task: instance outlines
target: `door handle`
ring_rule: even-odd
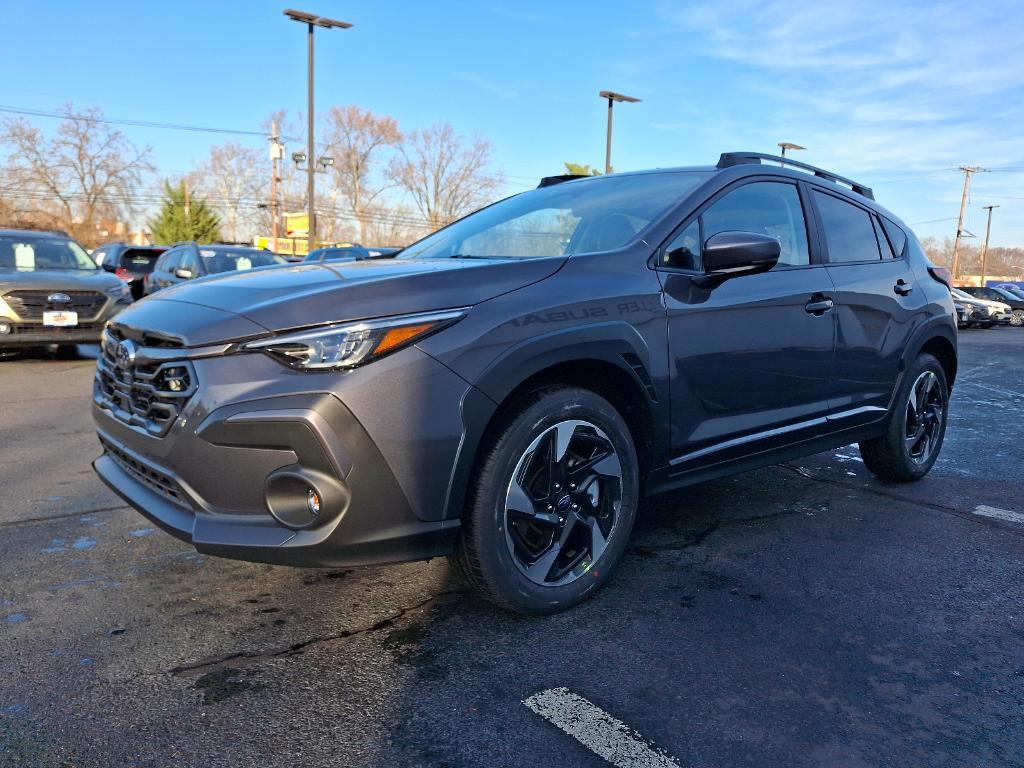
[[[834,308],[834,304],[833,300],[825,297],[818,296],[813,298],[805,306],[805,311],[816,316],[821,316]]]
[[[897,295],[904,296],[909,295],[913,290],[913,286],[901,277],[897,281],[894,287],[894,290]]]

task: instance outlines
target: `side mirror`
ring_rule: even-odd
[[[728,231],[714,235],[706,241],[703,253],[703,265],[705,274],[697,279],[702,287],[713,287],[730,278],[768,271],[778,263],[781,247],[777,239],[763,234],[739,231]]]
[[[174,275],[179,278],[184,279],[190,279],[194,277],[192,270],[185,268],[176,268],[174,271]]]

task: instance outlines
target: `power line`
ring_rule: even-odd
[[[198,126],[131,119],[121,119],[100,117],[89,115],[48,111],[0,105],[0,113],[16,114],[27,116],[51,118],[66,120],[74,119],[107,124],[127,126],[199,132],[267,137],[269,132]]]

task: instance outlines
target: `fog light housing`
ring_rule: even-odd
[[[336,479],[317,471],[292,465],[275,471],[267,478],[265,486],[265,498],[268,512],[277,522],[289,528],[298,530],[312,528],[326,524],[338,517],[348,507],[349,497],[347,486]]]
[[[11,333],[12,329],[12,324],[5,320],[0,320],[0,335],[7,335]]]

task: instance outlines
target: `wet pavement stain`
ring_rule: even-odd
[[[14,613],[6,615],[3,619],[6,623],[13,624],[22,623],[28,621],[28,616],[23,613]]]
[[[72,546],[76,550],[85,550],[93,548],[97,545],[97,541],[86,537],[81,537],[76,540]]]
[[[194,687],[202,691],[204,705],[216,704],[244,692],[261,690],[266,686],[252,680],[252,675],[244,674],[243,670],[228,667],[215,670],[201,676],[195,682]]]

